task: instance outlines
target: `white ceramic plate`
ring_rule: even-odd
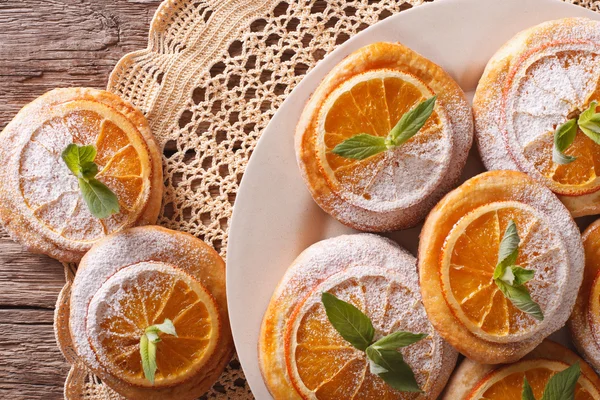
[[[519,31],[547,20],[573,16],[584,16],[600,20],[600,15],[585,9],[555,0],[442,0],[426,4],[390,17],[351,38],[323,60],[303,79],[278,110],[260,139],[245,173],[236,201],[230,230],[227,263],[227,290],[230,318],[237,352],[247,379],[256,398],[260,400],[270,398],[261,376],[258,364],[257,343],[261,321],[273,291],[287,268],[300,252],[310,245],[323,239],[355,231],[342,225],[321,210],[312,199],[301,178],[296,161],[293,139],[296,123],[307,100],[329,70],[351,52],[370,43],[380,41],[401,42],[444,68],[460,85],[470,99],[488,60],[502,44]],[[387,235],[415,254],[421,226]],[[474,145],[462,178],[470,177],[484,170]]]

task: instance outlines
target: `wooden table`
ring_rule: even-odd
[[[21,107],[38,96],[55,87],[83,86],[105,88],[110,71],[123,54],[146,47],[149,24],[161,0],[0,0],[0,129],[4,128]],[[63,397],[63,382],[69,370],[69,366],[56,347],[53,330],[53,310],[57,296],[64,283],[63,266],[48,257],[30,254],[12,241],[4,232],[0,232],[0,399],[58,399]]]

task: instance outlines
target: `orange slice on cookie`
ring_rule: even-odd
[[[544,23],[519,33],[491,58],[477,88],[473,105],[475,116],[477,141],[484,164],[489,169],[511,169],[523,171],[558,194],[574,216],[600,213],[600,146],[578,129],[573,143],[565,150],[565,154],[577,158],[572,163],[560,164],[553,161],[553,140],[556,129],[570,119],[576,119],[594,101],[600,101],[600,66],[600,48],[596,39],[600,33],[600,22],[582,18],[569,18]]]
[[[307,103],[296,130],[296,151],[303,177],[314,199],[324,210],[343,223],[360,230],[383,231],[404,228],[415,225],[458,178],[466,160],[472,137],[471,111],[460,88],[440,67],[400,44],[376,43],[362,48],[349,55],[328,74]],[[403,144],[361,159],[348,158],[333,151],[338,145],[362,133],[384,139],[407,112],[435,94],[437,98],[433,112],[416,134]]]
[[[586,262],[583,282],[580,288],[576,304],[568,324],[570,329],[573,342],[577,348],[592,365],[596,370],[600,369],[600,219],[588,227],[583,234],[583,241]]]
[[[443,388],[456,359],[456,353],[435,331],[428,321],[420,299],[414,258],[389,240],[371,234],[359,234],[339,237],[322,241],[306,249],[288,270],[272,298],[262,323],[259,345],[259,363],[267,386],[275,398],[304,399],[368,399],[415,399],[420,394],[396,391],[371,371],[369,361],[364,352],[352,347],[333,327],[327,318],[321,299],[322,293],[327,292],[363,311],[371,320],[378,338],[399,331],[429,334],[426,338],[401,350],[404,359],[411,368],[426,398],[436,398]]]
[[[600,379],[591,367],[573,352],[562,346],[547,339],[523,359],[515,363],[501,366],[481,364],[466,358],[455,371],[441,400],[495,400],[522,399],[523,383],[526,377],[536,399],[542,398],[543,393],[550,378],[559,372],[578,362],[580,367],[581,373],[575,387],[574,400],[591,400],[600,398]]]
[[[445,339],[466,356],[482,363],[499,363],[517,360],[535,347],[546,337],[564,324],[574,304],[575,293],[582,279],[583,256],[578,229],[567,210],[551,192],[522,173],[509,171],[492,171],[474,177],[447,195],[432,211],[425,222],[419,247],[419,268],[423,301],[431,322]],[[500,244],[511,220],[516,227],[520,240],[517,259],[513,263],[533,273],[533,278],[522,285],[541,309],[544,318],[538,318],[520,308],[507,296],[494,278],[499,259]]]
[[[231,358],[233,347],[226,306],[224,262],[213,249],[191,235],[154,226],[134,228],[107,237],[96,244],[82,260],[72,287],[70,306],[70,331],[75,350],[83,362],[105,383],[119,393],[131,399],[194,399],[205,393],[215,381]],[[157,331],[154,360],[156,368],[152,380],[144,367],[141,339],[150,327],[162,324],[168,320],[173,324],[173,333]]]
[[[93,89],[72,88],[54,90],[42,96],[22,109],[0,135],[0,163],[4,166],[0,172],[0,220],[10,234],[30,250],[47,254],[62,261],[75,262],[100,238],[131,226],[155,223],[162,196],[162,170],[160,153],[144,117],[137,109],[111,93]],[[68,168],[60,154],[70,145],[93,145],[97,153],[94,162],[98,168],[97,179],[108,187],[117,197],[120,211],[105,218],[95,217],[86,204],[76,176]]]

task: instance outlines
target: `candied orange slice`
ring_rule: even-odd
[[[196,374],[209,360],[219,339],[219,315],[215,301],[203,285],[179,268],[168,264],[156,262],[144,262],[121,269],[104,283],[92,298],[88,311],[87,322],[87,335],[93,350],[101,364],[115,376],[131,384],[139,386],[152,386],[144,375],[140,353],[140,339],[146,328],[169,319],[173,322],[178,336],[159,334],[161,340],[156,345],[156,360],[157,368],[154,387],[166,387],[182,382]]]
[[[532,295],[533,300],[540,303],[543,310],[551,304],[542,299],[538,290],[543,291],[542,275],[549,269],[561,262],[566,262],[561,255],[559,244],[553,242],[548,230],[535,209],[523,203],[512,201],[490,203],[477,208],[460,219],[450,232],[445,242],[440,263],[440,272],[444,296],[455,315],[470,331],[485,339],[500,342],[526,338],[530,336],[541,322],[516,308],[501,292],[492,277],[498,261],[498,253],[501,239],[510,220],[514,220],[521,240],[517,265],[536,271],[536,277],[526,284]]]
[[[524,378],[526,378],[532,388],[534,396],[538,399],[542,398],[543,392],[549,379],[557,373],[569,367],[567,363],[560,361],[545,359],[534,359],[530,360],[525,360],[496,369],[491,372],[483,379],[478,384],[464,400],[481,400],[479,399],[494,400],[521,399]],[[585,374],[581,374],[576,386],[574,400],[591,400],[599,398],[600,393],[589,378]]]
[[[358,350],[340,336],[328,320],[320,298],[324,290],[339,298],[356,306],[368,315],[374,323],[378,337],[400,330],[413,331],[421,329],[428,334],[428,326],[418,321],[422,307],[414,297],[414,293],[400,282],[399,277],[395,277],[388,272],[378,273],[377,269],[353,268],[328,279],[328,283],[316,287],[305,301],[299,304],[292,317],[287,323],[285,342],[285,358],[288,371],[297,392],[305,399],[402,399],[413,398],[414,394],[400,392],[393,389],[380,378],[370,372],[369,363],[364,352]],[[432,335],[412,345],[402,349],[403,355],[411,367],[422,389],[427,391],[435,377],[430,377],[429,362],[431,362],[436,344]]]
[[[361,73],[348,80],[328,96],[320,112],[317,132],[316,145],[318,161],[330,188],[353,205],[375,211],[387,211],[413,205],[434,191],[439,185],[448,168],[452,146],[449,124],[444,111],[438,106],[419,132],[404,144],[394,149],[388,150],[362,160],[349,159],[332,153],[335,146],[352,137],[362,133],[385,137],[405,113],[434,94],[428,86],[414,75],[396,70],[380,69]]]
[[[564,153],[576,157],[574,162],[562,165],[554,163],[552,158],[553,138],[555,129],[569,119],[575,118],[588,107],[593,100],[600,101],[600,71],[596,66],[600,60],[596,49],[587,44],[578,44],[558,41],[546,44],[525,54],[515,66],[506,83],[504,116],[508,149],[515,161],[524,171],[531,172],[542,180],[556,193],[565,195],[578,196],[600,190],[600,146],[584,135],[579,129],[574,142]]]
[[[92,242],[103,236],[133,224],[143,210],[148,198],[151,182],[152,166],[145,141],[130,122],[105,104],[86,100],[75,100],[55,106],[51,117],[37,128],[24,148],[20,158],[19,177],[21,193],[26,205],[41,224],[49,231],[68,240],[87,243]],[[90,213],[81,194],[76,177],[69,173],[60,154],[71,142],[80,145],[94,145],[97,150],[95,162],[99,168],[97,178],[108,186],[119,198],[120,212],[105,219],[98,219]]]
[[[582,277],[584,258],[579,229],[568,211],[550,189],[521,172],[513,171],[489,171],[469,179],[439,202],[430,213],[422,229],[419,246],[419,275],[424,304],[431,322],[444,338],[466,356],[482,364],[499,364],[518,360],[535,348],[544,338],[564,325],[573,306]],[[492,276],[497,266],[500,244],[510,220],[514,220],[520,240],[516,264],[533,272],[533,278],[525,284],[525,288],[544,313],[542,322],[516,308],[497,287]]]

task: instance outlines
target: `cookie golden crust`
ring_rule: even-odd
[[[106,235],[136,225],[153,224],[157,219],[162,197],[162,172],[161,155],[144,115],[130,104],[110,92],[86,88],[54,89],[25,106],[0,134],[0,163],[3,167],[0,171],[0,221],[11,236],[31,251],[45,254],[64,262],[77,262],[96,241]],[[119,198],[120,212],[102,220],[92,216],[81,194],[77,178],[70,172],[61,158],[62,151],[71,143],[95,146],[98,153],[94,162],[99,166],[98,179],[109,187]]]
[[[600,280],[598,277],[600,273],[600,220],[597,220],[584,231],[583,236],[583,243],[585,251],[586,264],[585,268],[584,277],[573,312],[568,323],[573,342],[577,348],[584,357],[597,371],[600,370],[600,341],[597,333],[598,331],[598,305],[600,298],[597,297],[599,288]]]
[[[326,212],[348,226],[365,231],[386,231],[406,228],[416,225],[442,196],[455,184],[464,166],[472,142],[473,124],[471,110],[461,89],[451,77],[440,67],[401,44],[381,42],[366,46],[350,54],[327,74],[306,105],[296,128],[295,141],[297,160],[304,180],[317,204]],[[426,125],[410,140],[395,150],[389,150],[356,163],[334,155],[330,150],[344,137],[366,133],[378,136],[385,136],[404,113],[421,101],[437,94],[435,112]],[[356,124],[346,127],[344,113],[359,115]],[[383,117],[373,114],[384,108]],[[351,95],[354,100],[345,106]]]
[[[259,363],[264,380],[274,399],[362,398],[435,399],[441,392],[456,361],[457,353],[435,331],[428,321],[421,303],[414,258],[390,240],[371,234],[358,234],[341,236],[316,243],[304,251],[289,268],[275,291],[263,318],[259,341]],[[325,316],[320,296],[323,292],[328,292],[355,305],[369,316],[375,328],[377,337],[401,330],[429,334],[428,338],[402,349],[403,356],[413,370],[424,394],[396,392],[379,377],[370,373],[368,362],[363,353],[351,347],[333,328]]]
[[[444,400],[475,400],[480,398],[473,393],[477,387],[481,385],[484,380],[500,369],[507,367],[497,365],[481,364],[467,358],[465,358],[455,370],[452,375],[441,399]],[[557,343],[546,339],[538,346],[523,358],[520,362],[528,362],[541,359],[560,362],[570,366],[579,361],[582,375],[592,385],[591,390],[590,398],[598,398],[592,395],[599,396],[598,388],[600,388],[600,379],[591,367],[582,360],[577,354]],[[518,390],[522,390],[522,385],[519,385]],[[587,397],[581,396],[582,399]]]
[[[600,157],[600,147],[579,130],[572,145],[566,150],[566,154],[577,157],[573,163],[560,165],[552,162],[553,134],[556,128],[570,119],[575,118],[595,100],[600,102],[600,88],[597,83],[600,76],[600,22],[584,18],[567,18],[543,23],[519,33],[505,44],[489,61],[477,88],[473,102],[473,111],[475,118],[476,141],[484,164],[488,170],[518,170],[526,173],[555,192],[575,217],[600,213],[600,172],[597,168]]]
[[[490,364],[512,362],[518,360],[538,345],[544,338],[564,325],[574,305],[577,291],[582,281],[584,259],[579,230],[568,211],[550,190],[522,173],[513,171],[490,171],[472,178],[447,195],[436,205],[427,218],[421,233],[418,255],[422,297],[429,319],[440,335],[460,352],[479,363]],[[540,321],[514,307],[503,295],[493,280],[493,275],[497,262],[499,243],[510,220],[514,221],[521,239],[517,264],[536,273],[526,286],[533,300],[539,304],[545,318]]]
[[[80,359],[105,383],[120,394],[132,399],[196,399],[207,391],[218,378],[233,355],[233,341],[229,325],[225,286],[225,264],[219,255],[202,241],[188,234],[154,226],[132,228],[100,240],[82,259],[71,290],[69,326],[73,345]],[[157,347],[157,373],[155,383],[151,384],[143,373],[139,353],[140,339],[146,327],[163,322],[167,318],[172,320],[178,335],[162,335]]]

